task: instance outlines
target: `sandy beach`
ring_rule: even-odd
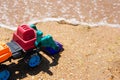
[[[63,45],[64,49],[65,50],[58,54],[53,56],[49,56],[42,52],[39,52],[41,53],[43,58],[41,64],[37,67],[33,69],[32,69],[28,67],[20,60],[21,61],[16,60],[12,60],[12,62],[5,62],[8,66],[11,71],[12,75],[11,74],[10,80],[120,80],[120,14],[120,0],[66,0],[12,0],[0,0],[0,33],[1,39],[0,37],[0,42],[4,42],[6,43],[12,40],[12,35],[14,31],[10,30],[9,29],[16,29],[15,28],[19,25],[26,23],[24,24],[38,23],[37,26],[44,34],[45,35],[49,34],[53,36],[53,39],[59,42]],[[4,28],[10,28],[6,29]],[[97,27],[92,27],[95,26]]]
[[[99,26],[93,27],[78,25],[79,26],[75,26],[68,24],[59,22],[41,22],[43,23],[38,23],[37,26],[40,30],[44,32],[44,35],[51,34],[55,40],[63,44],[64,50],[64,51],[59,54],[55,55],[54,57],[50,57],[46,55],[42,52],[39,52],[43,55],[43,59],[40,65],[37,67],[33,69],[30,69],[23,64],[25,63],[20,62],[17,64],[13,63],[9,65],[9,67],[12,71],[12,73],[11,80],[119,80],[120,78],[120,36],[119,31],[120,33],[120,28],[116,28],[104,26]],[[7,29],[1,28],[0,29],[0,33],[2,33],[0,40],[0,41],[5,42],[7,42],[11,40],[13,31]]]

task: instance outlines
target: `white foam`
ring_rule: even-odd
[[[120,27],[120,24],[112,24],[105,22],[107,21],[94,22],[96,23],[88,22],[81,22],[79,21],[74,18],[70,19],[60,18],[45,18],[41,20],[36,20],[28,22],[28,24],[33,24],[38,22],[42,22],[55,21],[61,21],[62,20],[68,23],[75,25],[84,25],[92,27],[99,26],[103,26],[116,27]]]
[[[94,23],[90,22],[92,23],[88,22],[82,22],[78,21],[74,18],[70,19],[60,18],[43,18],[45,19],[38,20],[34,20],[30,21],[27,23],[28,25],[33,24],[40,22],[51,22],[49,21],[54,22],[56,22],[57,20],[57,22],[62,20],[68,23],[75,25],[84,25],[92,27],[99,26],[104,26],[115,27],[119,27],[120,29],[120,24],[110,24],[105,21],[102,21]],[[0,26],[11,30],[16,30],[17,28],[18,27],[9,26],[2,24],[0,24]]]
[[[6,28],[12,30],[16,30],[17,28],[18,27],[8,26],[4,24],[0,24],[0,27]]]

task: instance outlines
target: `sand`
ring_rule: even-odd
[[[14,80],[14,79],[17,80],[120,80],[120,36],[119,31],[120,33],[120,28],[115,28],[104,26],[98,26],[94,27],[84,26],[81,25],[75,26],[69,24],[63,23],[65,24],[54,22],[47,22],[43,23],[38,23],[37,26],[40,30],[44,32],[44,35],[51,34],[55,40],[63,44],[64,50],[64,51],[59,54],[55,55],[54,57],[50,57],[41,52],[39,52],[43,55],[43,59],[40,65],[37,67],[33,69],[28,68],[24,63],[20,62],[19,63],[15,65],[15,63],[10,64],[9,67],[12,71],[12,74],[11,79]],[[13,31],[7,30],[9,29],[0,28],[1,36],[0,41],[5,42],[7,42],[11,40]]]

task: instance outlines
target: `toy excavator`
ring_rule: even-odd
[[[13,33],[13,39],[9,42],[5,44],[4,43],[0,43],[0,80],[8,80],[10,76],[10,72],[6,65],[4,64],[3,63],[12,59],[23,59],[23,60],[29,67],[33,68],[37,66],[41,63],[41,54],[40,56],[39,51],[42,51],[50,55],[53,55],[58,53],[63,49],[61,44],[60,43],[53,40],[52,36],[48,35],[47,36],[43,36],[43,32],[37,29],[35,25],[33,23],[32,25],[28,26],[30,25],[24,25],[18,26],[17,31]]]

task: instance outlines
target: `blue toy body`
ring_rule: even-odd
[[[41,48],[43,49],[41,50],[49,55],[54,55],[58,53],[62,50],[63,50],[62,45],[58,42],[55,41],[55,42],[58,47],[58,49],[56,50],[50,47]]]

